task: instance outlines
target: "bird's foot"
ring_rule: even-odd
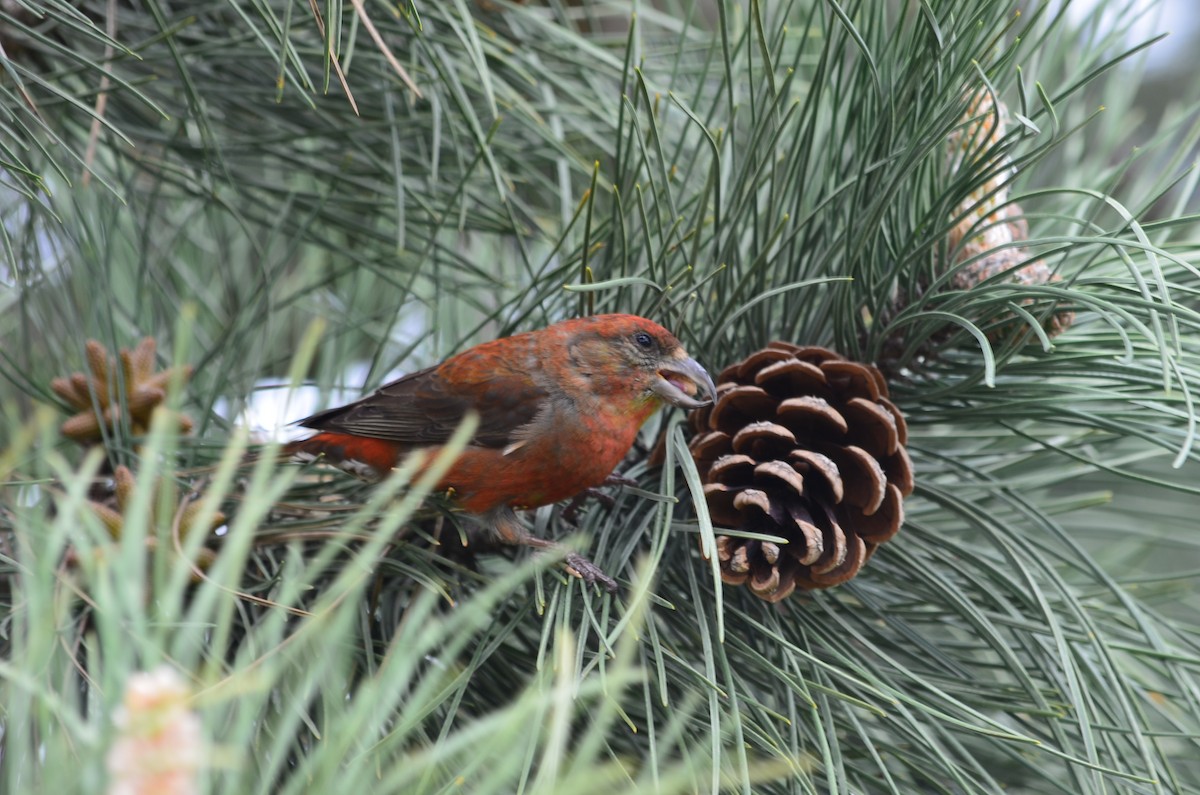
[[[609,592],[614,594],[618,589],[617,583],[595,564],[585,557],[575,553],[568,553],[564,559],[567,572],[583,580],[587,583],[600,585]]]
[[[564,550],[557,542],[531,535],[518,519],[512,509],[507,507],[492,514],[491,519],[497,540],[503,543],[516,546],[525,546],[535,549],[561,552],[564,564],[568,572],[590,584],[599,584],[611,593],[618,589],[617,583],[602,570],[588,559],[580,554]]]

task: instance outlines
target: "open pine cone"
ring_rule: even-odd
[[[776,342],[724,370],[719,377],[716,404],[691,413],[690,420],[695,435],[689,445],[701,475],[713,525],[787,539],[786,545],[719,533],[716,540],[722,578],[729,584],[747,584],[757,596],[775,603],[795,590],[831,587],[853,578],[878,545],[897,533],[903,520],[902,499],[913,491],[912,465],[905,448],[908,433],[904,419],[889,398],[884,378],[876,367],[852,362],[825,348]]]

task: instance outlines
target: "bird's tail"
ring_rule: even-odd
[[[401,448],[394,443],[385,440],[328,432],[322,432],[313,436],[286,444],[282,449],[282,456],[301,461],[322,461],[338,467],[358,477],[370,480],[378,480],[396,466],[401,456]]]

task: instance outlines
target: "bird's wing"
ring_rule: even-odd
[[[514,441],[514,432],[531,422],[546,403],[548,392],[536,383],[533,376],[534,368],[516,368],[509,362],[493,356],[471,356],[469,351],[441,365],[407,375],[382,387],[375,393],[354,403],[315,414],[296,423],[304,427],[392,441],[408,446],[429,446],[446,443],[469,409],[479,414],[479,426],[472,443],[477,446],[503,448]]]

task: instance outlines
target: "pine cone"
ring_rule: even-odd
[[[1029,229],[1022,208],[1012,200],[1010,185],[1015,173],[1011,157],[999,150],[1007,134],[1008,110],[989,90],[981,90],[970,100],[961,125],[948,138],[945,153],[947,169],[953,174],[990,173],[953,209],[954,224],[946,235],[946,258],[938,264],[938,273],[952,271],[947,287],[966,292],[988,281],[1028,286],[1058,283],[1062,278],[1045,260],[1037,258],[1024,244],[1029,240]],[[1031,332],[1025,321],[1002,309],[991,318],[974,316],[969,318],[983,326],[990,343],[1025,343]],[[1023,298],[1015,300],[1041,318],[1043,329],[1050,338],[1058,335],[1074,324],[1074,310],[1046,299]],[[909,345],[908,327],[902,327],[886,340],[879,362],[888,372],[898,369],[899,358]],[[906,291],[902,289],[879,319],[885,324],[932,287],[923,276]],[[950,325],[923,337],[914,358],[934,356],[960,328]]]
[[[1061,277],[1043,260],[1030,258],[1029,251],[1014,245],[1028,240],[1029,230],[1020,206],[1010,201],[1010,182],[1016,173],[1007,154],[997,162],[993,153],[1007,134],[1008,111],[1005,105],[988,90],[982,90],[971,100],[964,118],[966,124],[951,134],[947,148],[948,164],[954,172],[970,168],[989,168],[999,164],[1004,166],[963,200],[955,212],[962,216],[947,236],[948,250],[954,254],[954,264],[966,263],[952,275],[951,284],[955,289],[970,289],[993,277],[1027,286],[1061,281]],[[1044,320],[1044,329],[1052,337],[1066,330],[1074,321],[1074,311],[1058,308]],[[1016,333],[1024,335],[1029,331],[1015,320],[992,327],[988,334],[989,340],[995,344]],[[1034,302],[1025,298],[1021,303],[1027,306]]]
[[[716,526],[781,537],[788,542],[783,544],[719,534],[716,540],[722,578],[728,584],[747,584],[757,596],[775,603],[795,590],[831,587],[853,578],[878,545],[897,533],[903,520],[902,499],[913,491],[912,465],[906,450],[907,428],[901,413],[889,399],[883,375],[873,366],[851,362],[824,348],[774,342],[719,374],[717,403],[689,415],[695,436],[689,445],[702,477],[710,515]]]

